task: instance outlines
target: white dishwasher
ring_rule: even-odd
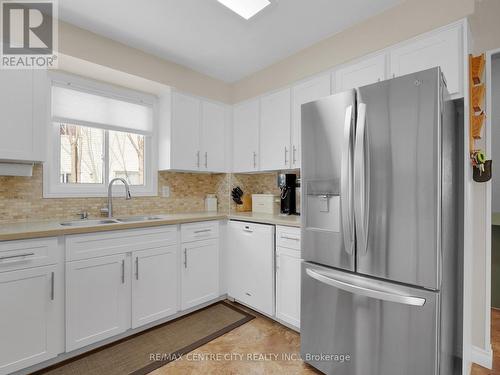
[[[237,221],[230,221],[228,225],[228,253],[227,257],[228,273],[228,293],[230,297],[262,313],[273,316],[275,303],[274,298],[275,283],[274,272],[274,253],[275,229],[274,225],[268,225]]]

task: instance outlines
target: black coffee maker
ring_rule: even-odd
[[[297,215],[296,208],[296,192],[297,176],[294,174],[288,174],[282,173],[278,175],[278,186],[281,191],[281,214],[292,215]]]

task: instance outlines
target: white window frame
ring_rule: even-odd
[[[50,83],[47,94],[50,109],[52,109],[51,94],[53,84],[63,84],[70,85],[81,91],[127,101],[134,103],[147,104],[153,108],[153,130],[150,135],[145,135],[144,176],[144,185],[131,185],[131,196],[158,196],[158,100],[156,96],[96,81],[70,74],[59,72],[49,72]],[[46,143],[47,157],[43,167],[43,198],[71,198],[94,197],[106,197],[107,195],[109,181],[105,181],[101,184],[64,184],[60,182],[60,138],[59,127],[55,125],[51,111],[49,109],[47,121],[47,136]],[[109,146],[107,142],[109,137],[105,137],[104,169],[109,171]],[[125,194],[125,190],[122,183],[118,183],[113,188],[113,193],[117,195]],[[84,126],[87,124],[79,122],[74,124]],[[109,130],[105,126],[99,126],[100,129]],[[88,124],[88,126],[96,128],[95,124]],[[124,132],[134,133],[132,131],[123,129]],[[104,178],[110,174],[104,173]]]

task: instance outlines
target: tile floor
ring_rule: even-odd
[[[229,375],[292,374],[321,374],[314,369],[305,364],[299,359],[300,345],[300,339],[299,334],[267,318],[250,311],[256,318],[249,322],[197,349],[186,356],[155,371],[150,375],[163,375],[206,374]],[[206,360],[201,360],[203,355],[213,355],[219,354],[223,357]],[[280,357],[284,353],[292,356],[295,360]],[[246,357],[249,353],[256,357],[250,359]],[[227,356],[233,355],[233,361]],[[240,304],[236,306],[243,308]],[[243,354],[244,358],[238,356]],[[274,356],[279,356],[276,360]]]

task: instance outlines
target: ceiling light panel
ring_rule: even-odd
[[[216,0],[220,3],[247,20],[249,19],[261,11],[270,4],[270,0]]]

